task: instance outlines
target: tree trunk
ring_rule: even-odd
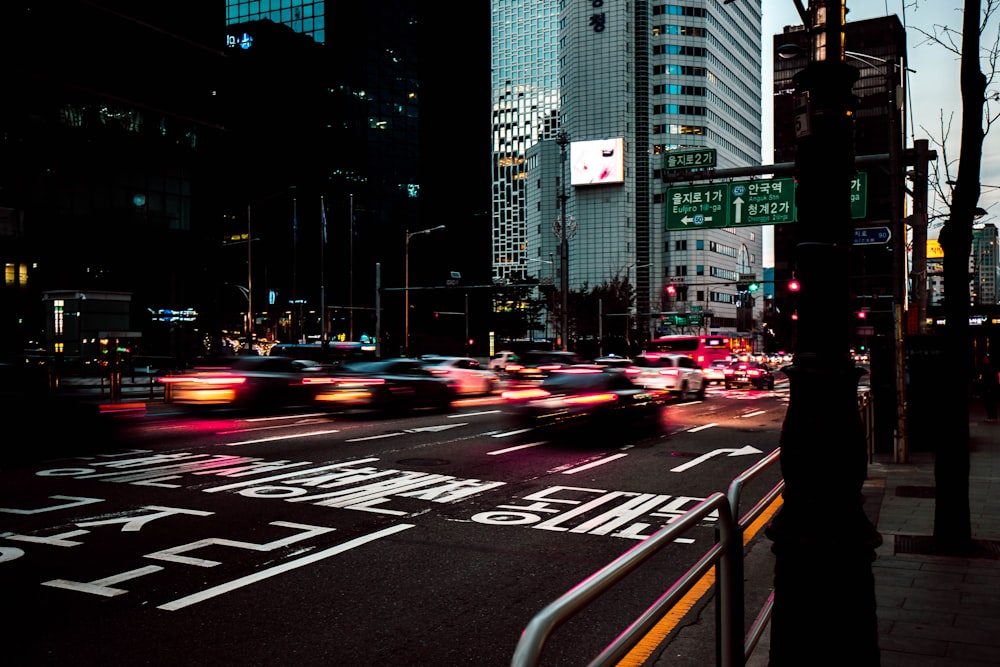
[[[980,0],[965,0],[964,7],[960,78],[963,104],[961,141],[958,173],[953,194],[951,217],[942,230],[940,239],[944,250],[944,282],[947,290],[945,335],[948,349],[956,354],[956,362],[947,368],[947,386],[951,389],[942,403],[942,417],[949,426],[947,432],[954,435],[937,444],[935,463],[936,499],[934,529],[934,542],[938,553],[967,554],[973,549],[969,503],[969,400],[975,365],[969,321],[970,312],[969,262],[972,246],[972,228],[979,199],[982,151],[984,137],[983,120],[986,86],[986,78],[980,67]]]

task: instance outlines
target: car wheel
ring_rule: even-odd
[[[690,397],[688,382],[683,382],[679,391],[678,395],[681,400],[684,400]]]
[[[727,382],[725,382],[724,387],[725,385],[725,389],[729,390],[732,386],[731,383]]]
[[[703,381],[699,389],[696,394],[696,398],[700,400],[704,400],[706,396],[706,388],[707,382]]]

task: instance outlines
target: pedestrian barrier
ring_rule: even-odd
[[[616,664],[627,655],[711,568],[715,566],[718,601],[716,606],[717,664],[721,667],[743,667],[758,643],[771,619],[774,595],[772,591],[748,629],[744,629],[744,534],[746,529],[774,503],[778,502],[785,485],[782,478],[744,515],[740,515],[740,498],[746,484],[779,461],[779,447],[732,480],[725,495],[716,492],[548,605],[532,618],[522,633],[511,662],[512,667],[533,667],[538,666],[545,640],[563,623],[610,589],[658,551],[671,544],[706,517],[717,511],[716,543],[641,615],[589,664],[594,667]],[[864,432],[869,463],[873,451],[874,429],[873,406],[870,392],[860,392],[858,398],[858,408]]]

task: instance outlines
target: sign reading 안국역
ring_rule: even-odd
[[[767,179],[675,187],[668,188],[666,202],[666,230],[679,230],[741,226],[772,225],[796,221],[795,192],[795,178],[772,178]],[[853,219],[864,218],[867,213],[867,174],[859,171],[851,184],[851,215]]]
[[[666,229],[692,229],[696,228],[765,225],[791,222],[795,220],[794,192],[795,186],[793,177],[670,188],[667,192],[666,213]]]

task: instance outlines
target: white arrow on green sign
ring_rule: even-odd
[[[716,228],[736,226],[759,226],[795,222],[797,213],[795,202],[795,178],[773,178],[748,181],[740,181],[667,188],[666,207],[666,230],[689,230],[701,228]],[[865,218],[867,197],[867,174],[860,171],[852,181],[851,192],[851,218]]]
[[[675,229],[715,228],[734,226],[755,226],[790,222],[795,219],[794,195],[795,184],[793,178],[777,178],[672,188],[667,190],[666,223],[668,230]]]

